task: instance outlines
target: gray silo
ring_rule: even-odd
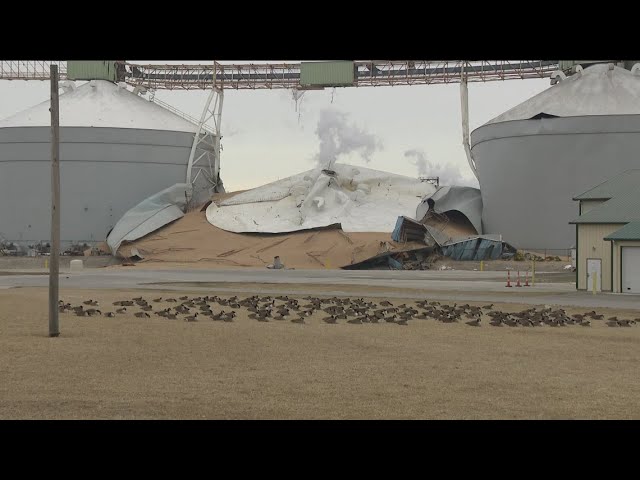
[[[177,183],[185,182],[188,160],[197,126],[162,107],[140,97],[121,86],[105,80],[94,80],[60,95],[61,240],[63,246],[78,242],[104,242],[109,231],[126,211],[147,197]],[[0,122],[0,234],[4,239],[24,245],[50,240],[51,161],[49,100]],[[207,197],[206,185],[194,185],[194,197]]]
[[[478,175],[483,204],[483,229],[485,233],[502,234],[505,241],[523,249],[569,249],[575,242],[575,227],[567,223],[578,214],[573,197],[623,171],[640,167],[640,74],[609,64],[592,65],[567,78],[473,131],[471,137],[471,148]]]

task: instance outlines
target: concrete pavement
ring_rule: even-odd
[[[640,296],[635,295],[577,292],[573,283],[565,282],[538,283],[533,287],[505,288],[504,272],[488,271],[402,271],[290,270],[239,269],[227,270],[138,269],[125,267],[114,269],[89,269],[76,273],[61,273],[60,284],[63,294],[65,289],[143,289],[215,292],[227,292],[277,294],[293,293],[298,294],[341,296],[408,298],[422,299],[426,297],[454,301],[479,301],[580,306],[588,308],[604,307],[619,308],[640,308]],[[48,275],[22,275],[15,271],[10,275],[0,275],[0,288],[23,287],[48,287]],[[257,291],[255,285],[242,284],[262,284]],[[547,280],[554,278],[552,274],[548,274]]]

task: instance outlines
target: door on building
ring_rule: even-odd
[[[602,291],[602,284],[601,263],[601,259],[587,259],[587,290],[592,292],[593,288],[594,277],[596,282],[596,291]]]
[[[640,293],[640,247],[622,247],[621,252],[621,259],[622,263],[621,267],[622,275],[622,293]]]

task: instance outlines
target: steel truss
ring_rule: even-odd
[[[224,91],[218,88],[213,88],[210,92],[197,127],[188,162],[186,177],[186,182],[192,184],[195,190],[199,177],[203,177],[200,183],[206,185],[208,195],[218,192],[224,192],[224,188],[220,179],[221,125]]]
[[[322,87],[306,87],[300,84],[300,63],[250,64],[221,64],[215,61],[209,64],[191,65],[144,65],[125,62],[120,81],[124,81],[133,86],[143,86],[149,89],[182,90],[208,90],[212,88],[241,90],[246,89],[313,89]],[[469,61],[464,60],[446,61],[424,61],[356,61],[354,87],[365,86],[388,86],[460,83],[464,71],[468,82],[480,82],[549,77],[558,67],[558,60],[539,60],[519,61],[491,60]],[[66,79],[66,61],[0,61],[0,79],[15,80],[49,80],[49,64],[56,63],[60,66],[60,79]]]
[[[154,94],[155,90],[206,90],[210,91],[199,122],[163,103],[159,103],[197,125],[187,167],[186,181],[194,186],[194,196],[198,194],[197,187],[210,193],[223,192],[224,188],[220,180],[221,122],[224,90],[291,89],[300,91],[325,88],[321,86],[311,87],[300,84],[301,63],[245,64],[222,64],[215,61],[209,64],[193,65],[145,65],[119,61],[120,80],[132,86],[136,92],[147,90]],[[354,83],[349,87],[367,87],[461,83],[463,142],[471,170],[477,175],[469,144],[468,109],[468,96],[467,83],[550,77],[559,67],[558,60],[503,61],[480,60],[476,61],[457,60],[451,61],[354,61]],[[50,80],[49,68],[52,63],[59,66],[60,80],[67,79],[67,66],[65,61],[0,61],[0,79],[11,80]]]

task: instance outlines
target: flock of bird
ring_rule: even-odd
[[[180,319],[191,323],[206,318],[214,321],[233,322],[238,309],[247,309],[249,318],[260,322],[281,321],[303,324],[318,311],[323,313],[322,321],[328,324],[336,324],[342,321],[349,324],[386,323],[407,326],[409,321],[430,319],[445,323],[464,322],[467,326],[480,327],[483,320],[488,316],[488,325],[496,327],[537,327],[541,326],[562,327],[574,325],[589,327],[592,320],[604,320],[604,316],[593,311],[582,314],[568,315],[564,309],[542,308],[531,308],[517,312],[505,312],[493,309],[493,304],[482,306],[460,305],[456,303],[452,305],[426,300],[414,302],[415,306],[410,306],[405,303],[397,305],[385,300],[377,303],[359,298],[322,298],[307,296],[302,301],[286,296],[253,296],[241,299],[236,296],[224,298],[215,295],[202,297],[156,298],[149,302],[142,297],[113,302],[114,311],[101,311],[99,303],[91,299],[76,307],[59,300],[59,312],[82,316],[99,316],[112,317],[131,314],[140,318],[149,318],[153,315],[173,320]],[[640,317],[633,320],[614,317],[607,318],[605,324],[610,327],[630,327],[640,322]],[[218,306],[223,307],[216,313]]]

